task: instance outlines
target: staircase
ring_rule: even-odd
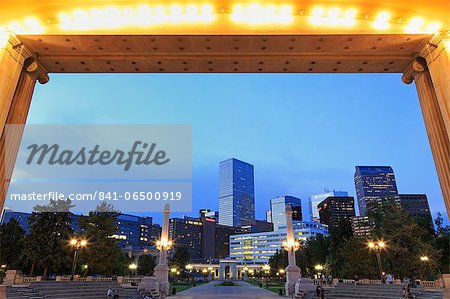
[[[402,298],[402,291],[403,285],[375,284],[351,285],[353,284],[339,284],[333,288],[327,288],[325,294],[325,298],[330,299],[393,299]],[[428,291],[418,288],[412,288],[411,291],[418,299],[439,299],[443,299],[443,294],[442,290]]]
[[[113,290],[119,290],[119,294],[120,298],[129,299],[141,299],[142,295],[138,291],[136,287],[121,287],[116,281],[106,282],[80,282],[76,281],[74,282],[36,282],[31,284],[27,287],[7,287],[6,292],[7,299],[74,299],[78,298],[87,299],[101,299],[106,298],[106,293],[109,288]]]

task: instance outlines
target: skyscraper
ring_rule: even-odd
[[[345,197],[349,194],[345,191],[340,191],[324,189],[324,193],[313,195],[310,196],[308,204],[308,207],[310,215],[310,220],[313,221],[317,221],[319,218],[319,214],[317,206],[324,200],[328,197],[333,196],[341,196]]]
[[[296,197],[290,196],[279,196],[270,200],[271,222],[273,223],[273,227],[275,231],[279,229],[280,226],[286,226],[286,217],[285,210],[288,205],[292,207],[293,215],[292,214],[293,221],[302,221],[302,212],[301,199]]]
[[[320,218],[320,223],[325,224],[329,226],[329,228],[333,228],[337,226],[341,220],[347,219],[349,220],[355,215],[354,202],[354,197],[328,197],[318,205],[318,207]]]
[[[357,200],[358,200],[359,211],[361,216],[365,216],[367,213],[367,204],[371,201],[378,201],[385,197],[397,196],[398,194],[394,173],[392,168],[388,166],[356,166],[356,171],[354,177]]]
[[[254,222],[255,218],[254,178],[254,167],[250,164],[233,158],[220,162],[219,173],[219,220],[220,224],[231,226],[239,226],[244,223]]]

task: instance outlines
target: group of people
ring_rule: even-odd
[[[392,284],[394,283],[394,279],[393,275],[389,273],[387,274],[386,275],[383,271],[381,278],[381,283],[384,284]]]
[[[323,287],[321,286],[323,285],[317,284],[316,289],[316,296],[321,298],[321,299],[325,298],[325,291]]]
[[[108,299],[112,298],[114,299],[118,299],[119,297],[119,290],[117,290],[117,289],[113,291],[111,288],[109,288],[106,295]]]
[[[328,285],[332,285],[333,283],[333,279],[332,275],[324,274],[325,275],[321,275],[319,279],[319,284],[321,285],[325,284]]]
[[[109,299],[119,299],[119,290],[112,290],[110,287],[107,291],[106,296]],[[151,299],[154,298],[150,295],[145,295],[141,298],[144,299]],[[133,299],[135,298],[131,296],[126,299]]]

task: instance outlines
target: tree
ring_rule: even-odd
[[[277,250],[275,254],[269,258],[269,262],[268,262],[271,269],[273,269],[275,272],[280,269],[284,269],[286,268],[288,264],[288,260],[287,251],[285,250]]]
[[[441,253],[441,257],[439,261],[440,269],[441,273],[450,273],[450,258],[449,260],[450,254],[450,225],[443,225],[443,221],[442,214],[438,212],[435,220],[436,230],[436,247]]]
[[[301,248],[299,252],[304,262],[304,267],[303,271],[305,271],[309,273],[313,273],[315,265],[322,264],[320,265],[324,265],[330,252],[330,238],[320,234],[315,237],[308,240]]]
[[[50,270],[59,271],[69,269],[71,260],[68,254],[68,241],[72,233],[69,216],[72,206],[71,202],[68,198],[66,201],[60,200],[50,200],[49,205],[38,205],[33,208],[32,214],[29,218],[30,233],[25,240],[25,246],[23,254],[24,261],[32,264],[30,274],[33,275],[36,267],[40,266],[43,270],[43,277],[45,280]]]
[[[341,219],[336,227],[330,229],[330,235],[329,240],[330,244],[329,249],[330,250],[329,255],[327,259],[327,263],[329,264],[331,272],[333,276],[341,276],[341,269],[343,265],[341,258],[341,248],[345,245],[347,241],[353,238],[353,231],[351,225],[350,219],[343,218],[345,219]]]
[[[140,275],[152,275],[155,267],[156,265],[156,257],[153,256],[149,254],[145,254],[141,256],[140,256],[138,260],[138,266],[137,273]]]
[[[126,273],[129,260],[124,252],[119,248],[116,240],[111,237],[117,233],[117,218],[119,214],[119,211],[114,210],[113,206],[104,202],[96,207],[95,211],[89,212],[89,216],[79,219],[80,226],[85,232],[89,243],[82,258],[87,262],[89,272],[92,273],[105,275],[122,274]]]
[[[364,277],[368,278],[379,277],[378,272],[378,268],[375,255],[374,253],[369,251],[367,247],[367,243],[365,238],[352,237],[352,238],[347,239],[342,243],[333,256],[334,273],[337,277],[346,278],[352,278],[356,275],[360,277]]]
[[[434,240],[428,242],[426,237],[427,231],[418,225],[410,215],[406,213],[403,209],[394,203],[386,203],[374,211],[375,217],[375,223],[374,238],[383,239],[387,242],[387,247],[383,254],[386,258],[387,266],[387,271],[393,273],[396,277],[413,276],[435,275],[438,268],[438,262],[441,257],[440,252],[434,248]],[[419,258],[422,256],[429,256],[429,261],[425,263]]]
[[[0,225],[0,265],[6,265],[6,269],[18,266],[19,262],[23,248],[25,232],[20,226],[20,225],[15,219],[11,219],[8,223]]]
[[[170,264],[180,269],[182,269],[188,264],[190,260],[190,256],[186,248],[184,247],[176,247],[175,251],[170,261]]]

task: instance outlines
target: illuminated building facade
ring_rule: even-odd
[[[245,223],[254,222],[255,218],[254,176],[254,167],[250,164],[233,158],[220,162],[219,170],[219,223],[223,225],[232,226],[239,226]]]
[[[286,241],[286,227],[280,226],[278,231],[234,235],[230,237],[230,257],[237,260],[238,263],[243,264],[267,264],[271,256],[275,254],[278,250],[282,250],[282,245],[283,241]],[[294,223],[294,238],[301,243],[303,243],[310,238],[320,235],[328,236],[328,227],[322,224],[313,222],[300,221]]]
[[[273,225],[273,230],[278,230],[280,226],[286,226],[286,216],[285,212],[287,206],[291,206],[293,213],[292,217],[294,221],[303,221],[302,212],[302,206],[301,199],[296,197],[290,196],[279,196],[270,200],[270,212],[271,218]]]
[[[360,215],[364,217],[367,213],[369,203],[373,201],[377,201],[387,197],[397,196],[398,193],[395,176],[392,168],[388,166],[356,166],[354,178],[356,193]]]
[[[328,197],[333,196],[348,196],[348,193],[345,191],[325,190],[325,192],[320,194],[311,195],[308,202],[308,208],[310,216],[311,221],[319,221],[319,214],[317,206],[324,200]]]
[[[355,216],[354,201],[354,197],[342,197],[334,196],[332,197],[328,197],[318,205],[318,209],[320,217],[320,223],[325,224],[331,228],[337,227],[340,221],[346,219],[350,220],[350,218]]]
[[[368,216],[353,216],[355,217],[351,217],[351,222],[353,234],[356,236],[370,236],[375,224],[374,223]]]

